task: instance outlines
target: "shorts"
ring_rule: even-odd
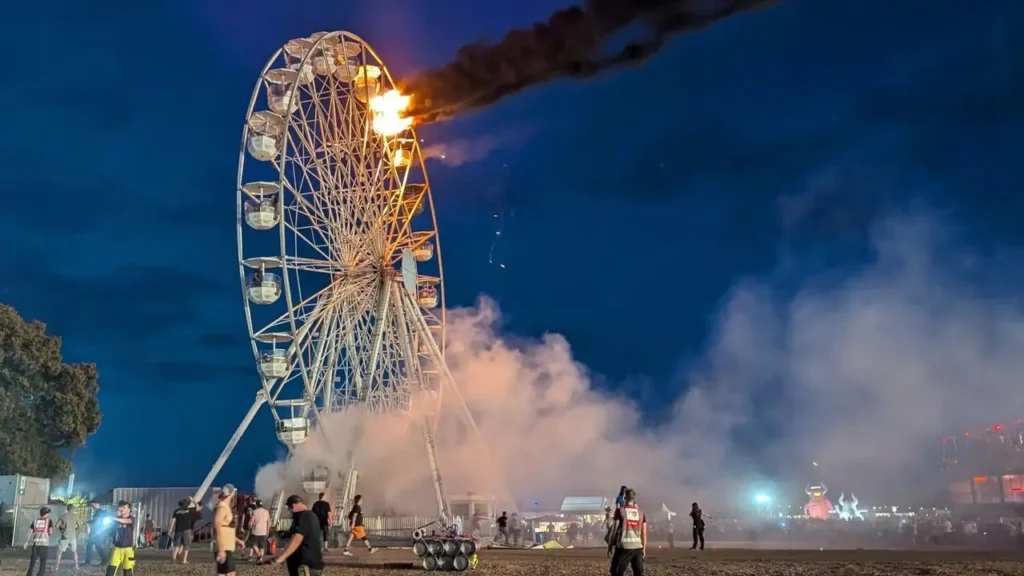
[[[185,530],[180,532],[176,532],[173,537],[172,542],[173,547],[183,547],[188,548],[192,542],[192,530]]]
[[[253,548],[257,548],[263,550],[265,550],[267,546],[268,536],[264,536],[250,535],[247,543],[248,547]]]
[[[135,552],[134,548],[128,547],[114,547],[110,555],[109,566],[114,567],[118,567],[124,571],[134,570],[135,564]]]
[[[237,571],[236,563],[234,553],[229,551],[225,553],[225,558],[223,562],[218,562],[216,566],[216,574],[229,574]]]
[[[365,540],[367,535],[366,536],[366,532],[365,527],[361,526],[355,526],[351,528],[351,534],[353,539],[360,540]]]
[[[69,539],[61,539],[58,544],[59,552],[64,552],[69,549],[73,552],[77,553],[77,538],[71,538]]]

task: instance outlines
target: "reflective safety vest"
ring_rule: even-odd
[[[38,518],[33,522],[32,531],[32,545],[37,546],[48,546],[50,541],[51,524],[49,518]]]
[[[625,505],[619,509],[621,520],[618,547],[624,549],[639,549],[643,548],[642,531],[645,521],[645,517],[643,511],[635,503]]]

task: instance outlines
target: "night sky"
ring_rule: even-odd
[[[700,354],[723,296],[742,278],[772,276],[785,267],[787,282],[862,258],[864,238],[873,222],[894,211],[924,206],[947,216],[978,245],[1021,245],[1024,107],[1024,3],[1017,0],[798,0],[679,39],[646,65],[585,82],[559,82],[522,93],[486,110],[421,130],[420,137],[491,154],[456,167],[434,162],[429,167],[439,218],[449,306],[472,305],[481,292],[501,303],[508,332],[532,337],[550,331],[566,334],[578,359],[600,376],[598,385],[635,396],[656,420],[663,405],[681,392],[680,370]],[[9,5],[0,28],[18,56],[0,100],[6,113],[0,131],[5,201],[0,213],[0,298],[63,337],[67,359],[99,363],[103,425],[74,460],[86,486],[198,485],[251,402],[257,385],[239,291],[235,234],[235,178],[240,133],[250,93],[265,60],[285,41],[321,30],[348,29],[371,43],[396,76],[443,63],[466,41],[498,39],[507,29],[545,18],[565,0],[482,3],[475,0],[278,1],[206,0],[79,2],[39,0]],[[261,413],[219,479],[250,487],[256,467],[281,455],[267,412]],[[212,425],[203,418],[216,405],[229,420]]]

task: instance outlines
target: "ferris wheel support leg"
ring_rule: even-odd
[[[442,382],[455,396],[464,423],[478,440],[483,439],[475,420],[450,371],[437,344],[432,337],[426,337],[426,341],[430,350],[432,358],[442,373]],[[425,320],[419,310],[416,303],[406,291],[401,291],[403,302],[420,330],[429,336],[430,332]],[[516,502],[507,485],[503,483],[503,489],[509,506],[514,510],[516,506]],[[426,422],[430,439],[430,444],[433,445],[432,423]],[[436,461],[436,455],[432,461],[432,463]],[[440,478],[438,473],[438,483]]]
[[[354,455],[350,457],[347,471],[341,493],[335,504],[336,508],[340,513],[336,514],[336,522],[340,522],[341,519],[351,508],[354,497],[356,493],[357,479],[357,471],[355,465]]]
[[[432,431],[431,420],[429,417],[420,422],[432,475],[433,486],[437,503],[439,517],[446,526],[449,524],[451,517],[442,478],[434,437]]]
[[[267,400],[266,394],[262,391],[258,391],[255,400],[216,461],[208,474],[194,495],[194,501],[199,502],[205,494],[224,465],[259,410]]]
[[[430,329],[409,292],[401,291],[403,303],[406,307],[409,314],[423,334],[427,336],[424,339],[428,346],[432,360],[441,372],[442,376],[442,383],[455,395],[464,423],[475,435],[479,436],[480,432],[473,416],[469,410],[464,398],[456,385],[453,377],[444,360],[439,347],[430,334]]]

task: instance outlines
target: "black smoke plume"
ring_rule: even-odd
[[[782,0],[587,0],[582,4],[558,11],[545,22],[537,23],[532,27],[510,31],[497,45],[469,44],[459,49],[454,61],[443,67],[422,73],[410,79],[401,86],[401,91],[413,96],[408,113],[422,124],[443,119],[460,111],[487,106],[530,86],[561,78],[586,78],[617,67],[642,63],[660,50],[671,36],[701,29],[737,14],[766,7]],[[617,53],[605,54],[609,41],[633,24],[643,24],[648,34],[643,40],[631,42]]]

